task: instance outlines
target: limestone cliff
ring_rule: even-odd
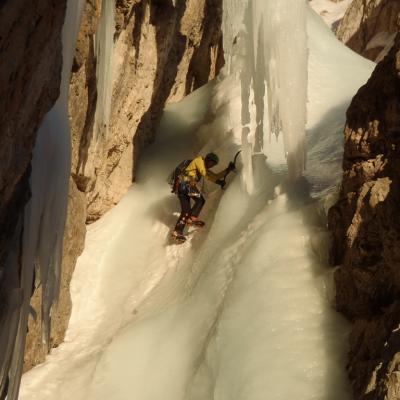
[[[334,237],[331,259],[334,265],[340,265],[335,274],[337,308],[354,322],[350,340],[351,349],[348,370],[354,389],[355,399],[398,399],[400,392],[400,168],[400,34],[388,56],[378,65],[369,81],[362,87],[354,98],[347,113],[343,167],[343,180],[338,202],[329,212],[329,225]]]
[[[84,9],[71,78],[69,104],[71,128],[72,158],[68,215],[64,244],[62,288],[59,304],[52,312],[52,329],[49,346],[57,346],[63,339],[70,312],[69,284],[76,260],[83,248],[86,223],[96,220],[120,200],[134,180],[137,161],[142,147],[152,141],[165,104],[169,101],[178,101],[187,94],[214,78],[223,64],[221,23],[222,17],[222,0],[117,0],[113,2],[105,0],[87,0]],[[30,321],[25,362],[26,369],[43,360],[48,350],[48,345],[43,345],[41,338],[40,314],[37,321]],[[36,291],[31,302],[35,309],[40,309],[40,292]]]
[[[356,52],[374,61],[380,61],[387,53],[393,44],[394,36],[400,29],[400,2],[397,0],[353,0],[339,26],[337,32],[338,38],[345,43]]]

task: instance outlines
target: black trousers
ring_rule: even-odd
[[[191,216],[198,217],[205,203],[204,197],[199,193],[197,197],[193,197],[186,194],[178,193],[177,195],[180,202],[181,208],[181,213],[179,217],[174,230],[182,234],[185,227],[187,221]],[[193,206],[191,206],[191,200],[195,201],[194,202]]]

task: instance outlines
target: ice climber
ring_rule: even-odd
[[[203,227],[205,223],[199,219],[199,215],[205,203],[205,199],[197,185],[201,179],[205,178],[219,185],[224,188],[226,175],[231,171],[235,169],[234,163],[230,162],[226,169],[218,173],[214,173],[210,169],[217,165],[219,161],[219,157],[214,153],[208,153],[205,157],[199,156],[192,160],[185,160],[174,170],[172,181],[172,192],[178,196],[181,207],[181,212],[172,235],[177,242],[184,242],[186,239],[183,232],[186,225],[193,225]],[[192,207],[191,203],[191,199],[194,203]]]

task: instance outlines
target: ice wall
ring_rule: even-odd
[[[229,73],[233,72],[235,66],[232,62],[235,55],[238,51],[236,46],[238,33],[244,30],[244,17],[245,11],[248,7],[249,0],[223,0],[223,22],[222,26],[223,30],[223,44],[226,63],[226,68]]]
[[[32,288],[33,284],[42,286],[42,310],[44,341],[48,340],[51,308],[58,297],[63,239],[68,195],[68,182],[70,171],[70,136],[68,112],[68,94],[70,75],[78,30],[80,23],[80,16],[83,0],[69,0],[67,6],[66,17],[62,33],[63,55],[63,63],[60,96],[54,106],[45,117],[42,125],[39,130],[36,144],[33,152],[31,182],[32,198],[26,207],[23,225],[22,255],[20,276],[21,290],[15,301],[20,315],[14,313],[12,330],[16,337],[12,352],[9,376],[8,400],[17,399],[22,371],[25,341]],[[13,256],[16,257],[19,244],[17,245]]]
[[[301,175],[305,167],[305,138],[307,87],[307,59],[306,4],[304,0],[283,0],[278,2],[274,0],[250,0],[246,1],[224,0],[224,19],[223,23],[224,39],[224,48],[227,61],[226,72],[234,75],[240,81],[242,101],[241,111],[242,147],[245,164],[245,181],[248,191],[252,191],[252,176],[251,155],[260,152],[268,143],[273,135],[283,135],[285,152],[290,177],[295,178]],[[239,118],[232,113],[232,119]],[[238,121],[232,125],[238,127]]]

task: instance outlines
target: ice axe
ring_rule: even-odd
[[[227,170],[222,178],[216,181],[216,183],[220,185],[221,189],[225,189],[224,188],[226,184],[226,179],[230,172],[232,171],[236,171],[236,162],[238,157],[242,150],[239,150],[235,155],[233,161],[230,162]]]

